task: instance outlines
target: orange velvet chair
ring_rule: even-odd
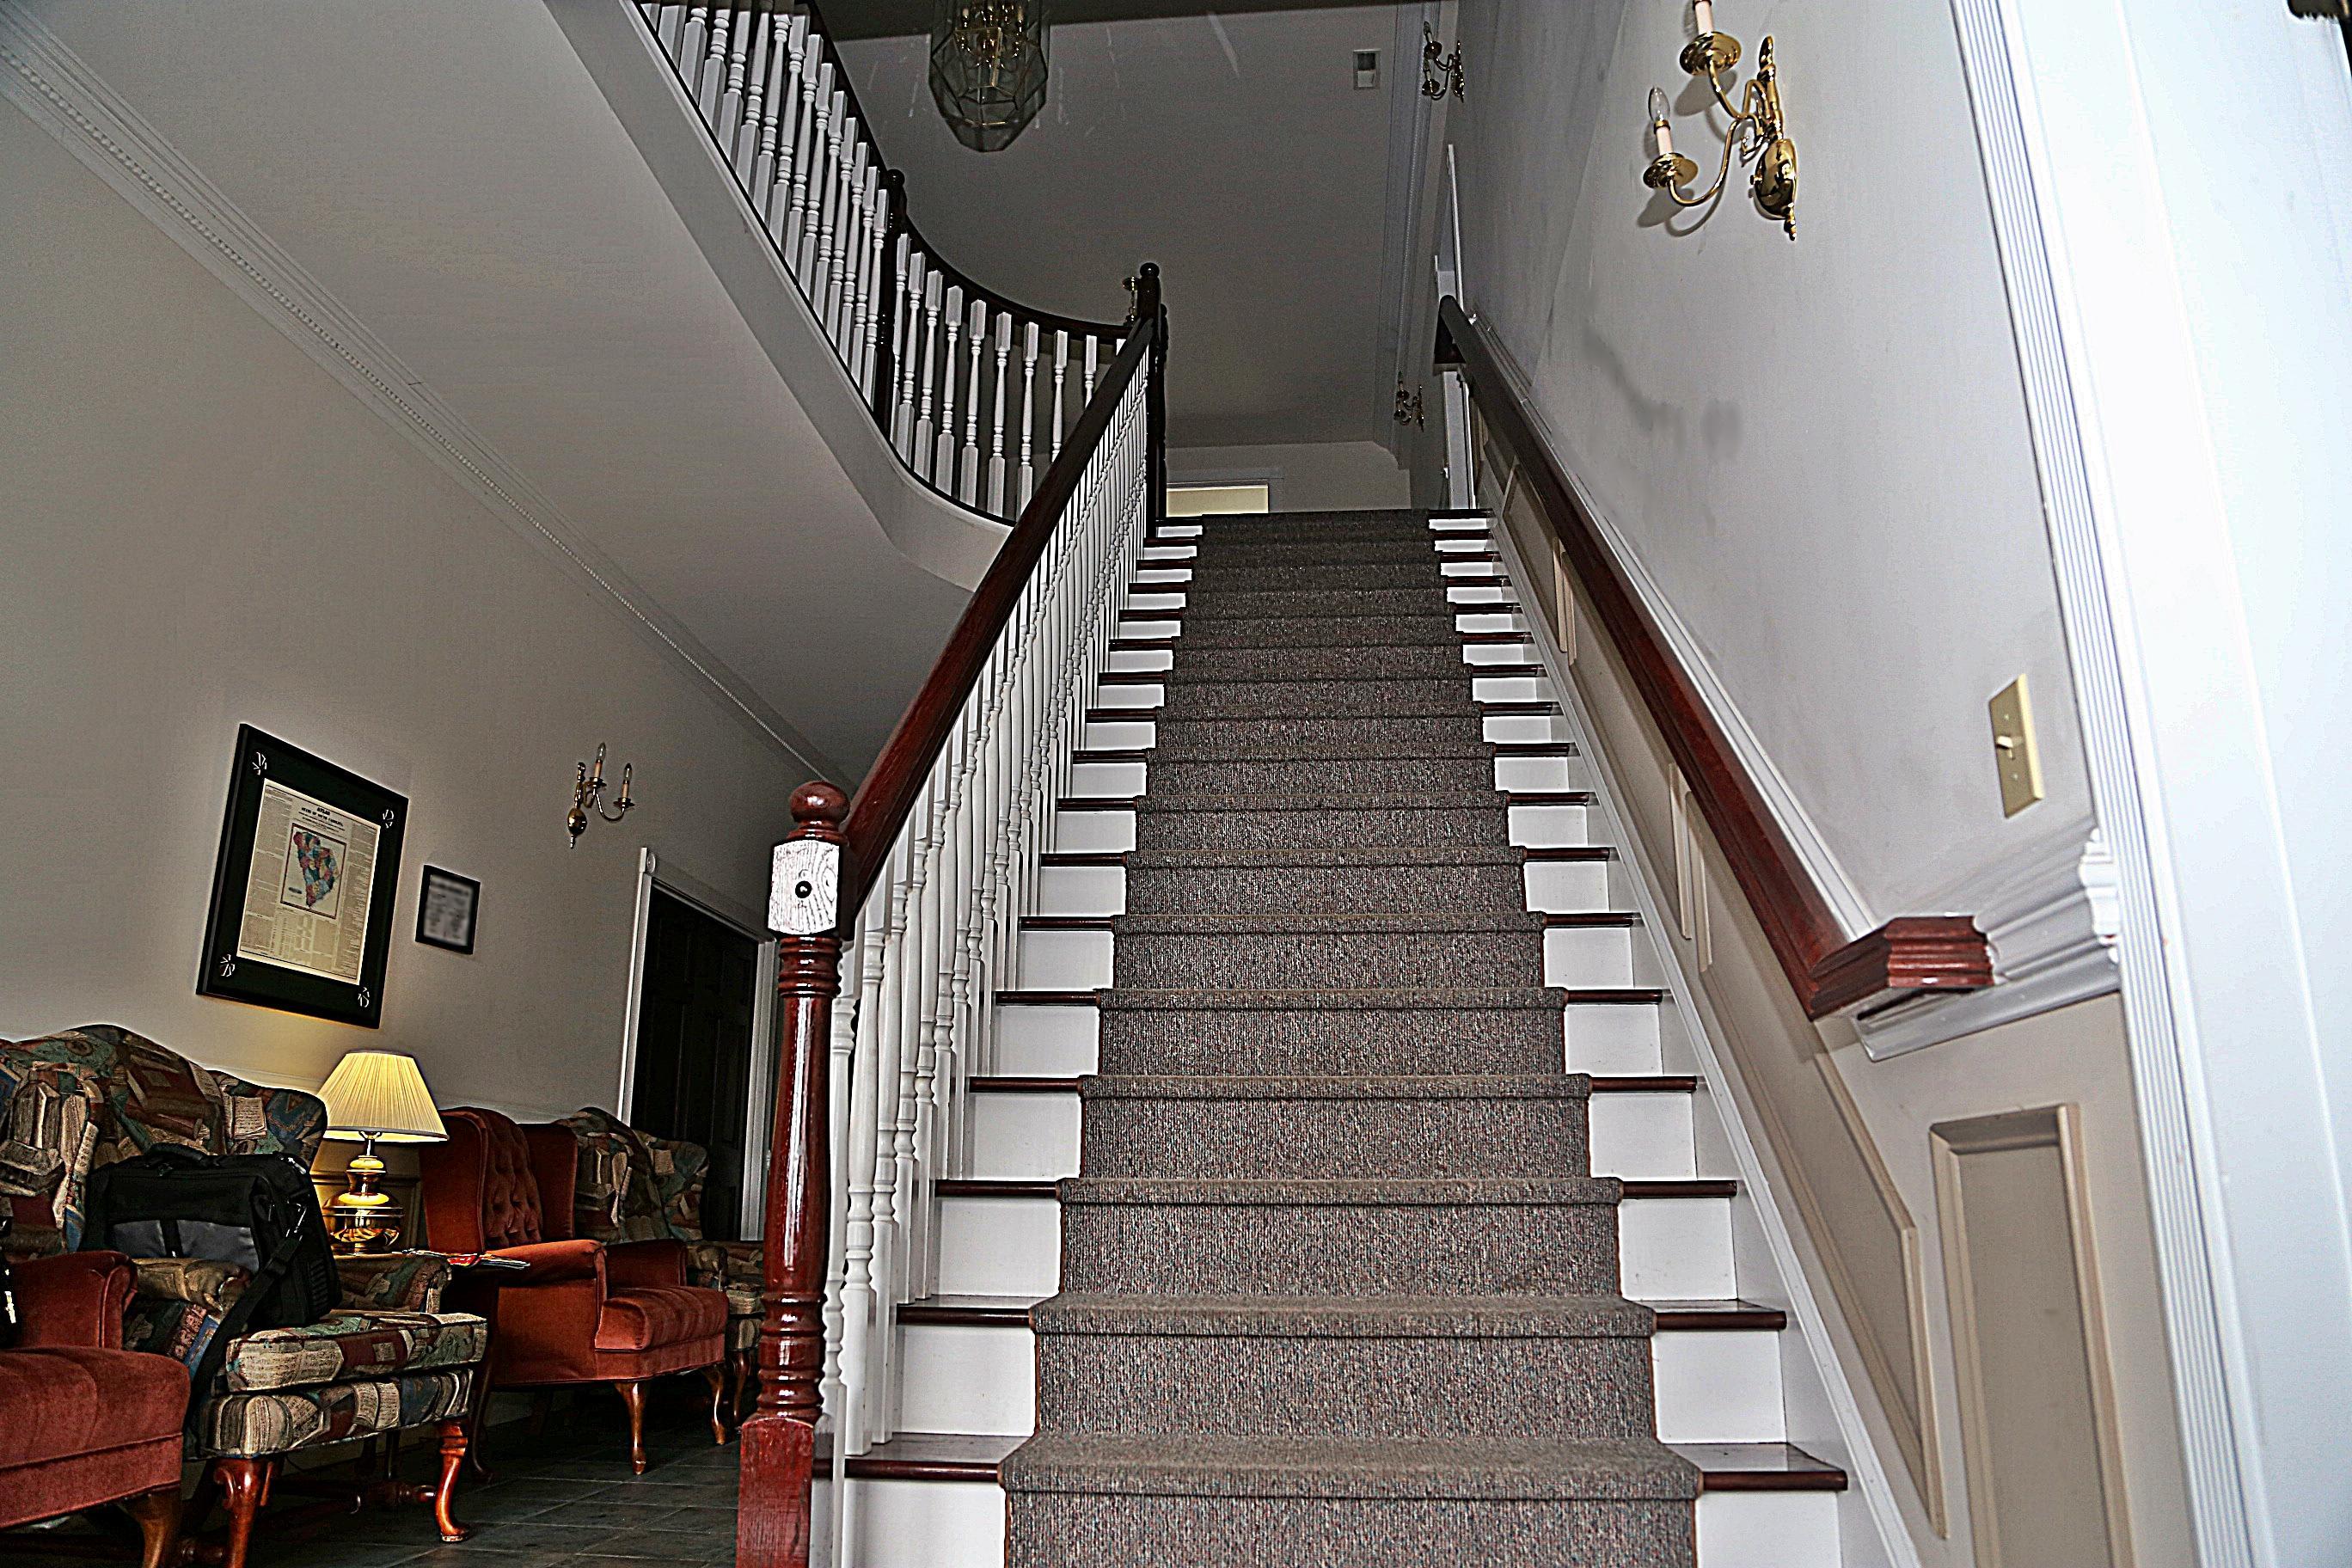
[[[464,1107],[441,1112],[449,1141],[422,1150],[422,1191],[429,1246],[443,1253],[488,1253],[525,1262],[529,1272],[507,1276],[499,1290],[490,1363],[493,1388],[536,1389],[607,1383],[617,1390],[629,1415],[634,1470],[646,1469],[643,1418],[647,1381],[667,1374],[700,1370],[711,1390],[713,1437],[723,1445],[730,1436],[720,1412],[727,1354],[728,1303],[723,1292],[688,1284],[688,1249],[674,1239],[612,1245],[572,1236],[577,1145],[563,1127],[522,1127],[497,1111]]]
[[[180,1479],[190,1375],[185,1366],[167,1357],[122,1349],[123,1321],[135,1275],[130,1259],[117,1253],[93,1251],[41,1258],[16,1264],[16,1291],[26,1320],[21,1344],[0,1352],[0,1528],[78,1511],[110,1501],[124,1500],[142,1531],[146,1568],[157,1568],[174,1558],[181,1511]],[[24,1543],[0,1541],[0,1559]]]

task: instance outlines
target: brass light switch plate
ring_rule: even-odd
[[[2044,797],[2044,786],[2034,738],[2030,697],[2025,676],[2021,676],[1990,700],[1989,709],[2005,816],[2012,816]]]

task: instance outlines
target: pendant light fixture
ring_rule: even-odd
[[[939,0],[931,37],[929,79],[933,99],[959,141],[978,153],[1001,151],[1017,138],[1044,106],[1048,69],[1048,28],[1045,0]]]

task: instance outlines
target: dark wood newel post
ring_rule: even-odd
[[[1160,269],[1155,262],[1145,261],[1139,269],[1136,295],[1137,323],[1155,330],[1147,374],[1146,397],[1148,524],[1154,531],[1166,521],[1167,484],[1166,456],[1167,416],[1165,374],[1168,342],[1167,315],[1161,297]]]
[[[830,1164],[828,1071],[833,1005],[840,987],[837,900],[845,796],[831,784],[812,781],[795,791],[790,805],[796,824],[776,852],[769,922],[779,934],[778,1073],[764,1218],[764,1316],[758,1346],[757,1409],[742,1426],[737,1562],[744,1568],[805,1568],[810,1557],[813,1466],[824,1364],[823,1306],[825,1285]]]

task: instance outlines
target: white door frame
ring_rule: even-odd
[[[651,906],[656,888],[756,942],[752,1032],[743,1145],[745,1153],[739,1234],[756,1235],[763,1215],[771,1137],[775,1053],[773,1009],[778,962],[778,940],[765,929],[762,915],[671,864],[664,864],[650,846],[639,848],[615,1113],[624,1123],[632,1120],[635,1074]]]

